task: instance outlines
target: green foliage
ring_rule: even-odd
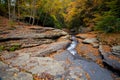
[[[0,52],[4,50],[4,46],[2,45],[0,45]]]
[[[49,14],[45,13],[42,13],[39,19],[41,20],[39,21],[43,24],[42,25],[50,27],[53,27],[54,25],[54,21],[53,16],[52,18]]]
[[[20,48],[20,44],[16,44],[18,43],[15,44],[11,46],[6,46],[0,45],[0,52],[6,50],[10,51],[14,51]]]
[[[117,18],[113,16],[104,16],[101,20],[97,22],[95,29],[98,30],[102,31],[106,33],[115,32],[120,32],[120,18]]]
[[[81,26],[82,24],[83,26],[83,22],[81,17],[74,17],[69,24],[69,28],[71,29],[76,27],[76,28]]]
[[[113,15],[117,17],[120,17],[120,0],[113,0],[109,2],[106,2],[107,6],[111,9],[107,12],[111,13],[111,15]]]
[[[18,44],[14,44],[16,45],[12,45],[8,50],[9,51],[14,51],[20,48],[20,45]]]
[[[96,25],[96,30],[100,30],[106,32],[119,32],[120,18],[120,0],[17,0],[15,4],[16,4],[15,8],[16,14],[17,15],[20,17],[22,16],[23,17],[26,15],[31,16],[35,18],[37,18],[38,22],[37,23],[42,25],[44,26],[48,26],[52,27],[61,28],[65,27],[70,29],[73,28],[77,29],[78,28],[81,26],[87,26],[94,27],[92,26]],[[8,1],[6,0],[1,0],[0,3],[0,13],[4,14],[7,13],[8,15]],[[13,7],[11,4],[11,16],[14,16],[12,12],[13,12]],[[10,26],[14,26],[14,22],[9,22],[9,24]]]
[[[0,15],[2,16],[6,16],[7,15],[7,11],[6,4],[2,4],[1,2],[0,7]]]
[[[92,20],[94,17],[93,16],[94,12],[93,11],[94,7],[92,3],[94,2],[90,0],[75,0],[72,2],[71,3],[68,7],[67,9],[67,13],[65,17],[65,20],[67,24],[69,27],[69,28],[78,27],[79,29],[79,26],[87,26],[91,24]]]
[[[60,23],[56,17],[55,15],[51,15],[54,20],[54,26],[57,28],[61,29],[62,27]]]

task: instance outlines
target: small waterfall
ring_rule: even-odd
[[[71,37],[72,42],[68,48],[67,49],[72,55],[76,55],[77,53],[77,51],[75,49],[77,45],[78,42],[77,41],[76,37],[74,36]]]

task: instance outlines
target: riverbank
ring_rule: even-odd
[[[113,78],[117,79],[111,75],[113,74],[103,67],[100,67],[94,60],[92,61],[85,57],[81,55],[82,56],[79,56],[80,54],[79,51],[85,52],[81,50],[80,50],[75,53],[79,53],[79,54],[74,55],[70,53],[77,47],[76,49],[84,49],[79,46],[82,44],[83,44],[81,41],[84,39],[86,39],[85,36],[80,36],[81,34],[77,35],[77,41],[73,42],[76,38],[71,38],[71,36],[66,32],[58,29],[48,27],[34,26],[21,26],[17,25],[19,26],[14,27],[14,29],[10,29],[5,31],[2,31],[0,35],[0,44],[1,48],[0,57],[0,68],[1,72],[0,75],[0,79],[5,80],[14,80],[12,79],[18,80],[22,79],[23,80],[39,80],[43,79],[48,80],[65,80],[69,79],[78,80],[82,79],[85,80],[102,80],[100,79],[107,80],[114,80]],[[94,53],[94,50],[88,47],[86,51],[91,52],[91,49]],[[73,45],[77,43],[78,44],[73,47],[75,48],[70,48],[70,44]],[[94,44],[86,44],[84,43],[83,47],[86,45],[88,45],[90,46]],[[71,44],[71,39],[73,39],[72,40],[73,44]],[[97,59],[100,57],[96,57],[96,54],[95,54],[96,59]],[[93,36],[94,37],[95,36],[91,34],[91,36]],[[93,46],[97,47],[96,45]],[[88,33],[84,34],[87,35],[87,34]],[[66,49],[71,49],[69,50]]]

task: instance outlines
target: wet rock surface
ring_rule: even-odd
[[[71,39],[69,34],[61,30],[47,27],[33,26],[23,26],[19,27],[17,26],[16,28],[12,30],[8,30],[7,33],[3,33],[3,31],[0,35],[0,80],[49,80],[114,80],[112,76],[110,75],[113,74],[106,69],[105,69],[99,66],[97,63],[101,63],[102,58],[101,55],[98,50],[98,45],[100,46],[96,40],[89,43],[90,44],[85,44],[82,42],[84,39],[88,39],[95,38],[95,35],[91,36],[88,36],[84,34],[80,34],[82,35],[82,37],[78,37],[81,35],[76,35],[78,36],[77,40],[75,37],[71,37]],[[20,45],[17,49],[15,45],[19,45],[18,44]],[[69,40],[72,39],[72,42]],[[100,50],[103,51],[105,50]]]
[[[102,68],[97,64],[93,62],[86,60],[85,59],[80,57],[78,58],[76,58],[76,56],[71,54],[69,51],[64,51],[66,52],[63,52],[59,54],[54,55],[54,59],[60,61],[65,61],[65,66],[64,64],[66,72],[64,75],[66,75],[64,79],[77,80],[75,79],[82,80],[80,79],[85,80],[103,80],[101,79],[106,80],[108,79],[109,80],[113,80],[113,79],[110,72],[107,70]],[[79,56],[78,54],[77,57]]]

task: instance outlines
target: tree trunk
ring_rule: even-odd
[[[16,5],[17,3],[16,7],[17,5],[17,21],[19,22],[20,15],[19,4],[19,0],[17,0]]]
[[[32,9],[33,11],[32,6],[33,8],[33,2],[30,1],[30,16],[27,17],[30,17],[29,22],[30,25],[31,23],[33,13]]]
[[[11,19],[11,14],[10,11],[11,13],[10,8],[10,2],[12,1],[8,0],[8,8],[9,20]]]
[[[30,17],[29,22],[29,24],[31,24],[32,16],[32,10],[30,8],[30,16],[27,17]]]
[[[35,22],[35,18],[36,12],[36,6],[35,8],[36,4],[36,0],[33,0],[33,8],[32,6],[33,15],[32,26]]]
[[[37,15],[40,17],[42,15],[42,11]],[[38,17],[37,24],[38,25],[40,18],[39,19]]]
[[[16,2],[14,0],[14,6],[13,15],[13,19],[15,22],[16,18],[15,14],[16,8],[15,9],[16,6]]]
[[[47,14],[46,12],[45,18],[43,22],[43,27],[44,27],[47,16]]]

